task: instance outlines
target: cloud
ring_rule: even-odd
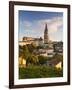
[[[30,27],[32,25],[31,22],[27,21],[24,21],[23,23],[25,27]]]
[[[20,27],[26,29],[30,29],[30,28],[32,25],[33,24],[29,21],[21,21],[20,23]]]
[[[54,18],[42,20],[38,21],[38,22],[41,26],[43,28],[45,24],[46,23],[47,23],[49,32],[53,33],[51,32],[55,32],[60,29],[58,28],[63,26],[63,18],[61,17],[54,17]]]
[[[58,40],[53,37],[53,36],[49,36],[49,40],[53,41],[57,41]]]
[[[45,25],[46,22],[48,26],[49,33],[53,33],[58,31],[61,26],[62,28],[63,24],[63,17],[52,17],[54,18],[40,20],[36,20],[32,22],[30,21],[21,21],[20,23],[20,27],[24,29],[25,30],[32,30],[33,29],[35,31],[44,31]]]
[[[52,17],[54,18],[46,19],[37,20],[29,21],[28,20],[26,21],[27,20],[21,21],[19,25],[20,25],[19,35],[22,36],[26,36],[37,37],[42,37],[43,39],[44,35],[45,23],[47,23],[48,27],[49,35],[49,39],[54,41],[60,38],[61,38],[62,35],[59,33],[62,32],[62,27],[61,29],[59,28],[63,26],[63,17]],[[58,32],[57,33],[57,31],[58,31]],[[20,35],[20,34],[21,34],[22,35]],[[61,35],[61,36],[60,37],[60,35]]]

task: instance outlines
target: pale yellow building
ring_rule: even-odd
[[[20,57],[19,58],[19,67],[26,67],[26,60],[24,58]]]
[[[37,46],[42,46],[43,44],[43,40],[40,36],[40,38],[35,38],[27,37],[23,37],[23,40],[21,41],[19,41],[19,45],[21,46],[31,44],[35,44]]]

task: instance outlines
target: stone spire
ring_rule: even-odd
[[[44,43],[47,44],[48,44],[48,31],[47,24],[45,25],[44,36]]]

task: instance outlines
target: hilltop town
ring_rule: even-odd
[[[48,28],[46,23],[44,33],[44,38],[40,37],[40,38],[27,37],[23,37],[21,41],[19,41],[19,67],[21,68],[25,68],[29,66],[34,66],[32,65],[37,66],[44,66],[51,67],[59,69],[62,69],[63,65],[63,42],[61,41],[52,41],[49,39]]]
[[[38,48],[39,46],[39,49],[35,49],[33,52],[33,53],[44,56],[52,57],[56,54],[62,55],[63,53],[63,42],[62,41],[56,42],[57,41],[54,42],[50,41],[49,38],[47,26],[47,25],[46,23],[44,34],[44,39],[43,41],[42,37],[38,38],[27,37],[23,37],[23,40],[21,41],[19,41],[19,45],[21,46],[25,45],[29,45],[32,44],[37,46]]]

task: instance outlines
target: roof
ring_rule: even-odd
[[[56,59],[48,61],[49,64],[57,65],[60,61],[61,62],[63,61],[55,60]]]
[[[41,42],[43,40],[41,36],[39,39]]]

